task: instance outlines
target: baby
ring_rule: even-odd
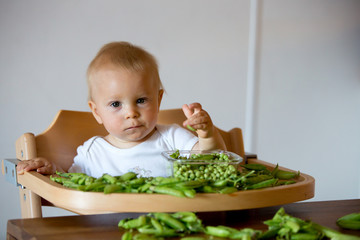
[[[184,127],[189,125],[196,130],[197,137],[189,131],[177,125],[158,125],[157,121],[159,110],[164,90],[159,76],[157,63],[154,57],[143,49],[126,42],[112,42],[102,47],[89,66],[87,74],[87,80],[89,92],[89,106],[95,118],[99,124],[103,124],[108,133],[105,137],[95,136],[88,140],[77,149],[77,154],[72,165],[69,169],[61,169],[46,159],[40,158],[20,162],[17,167],[18,174],[23,174],[24,171],[36,170],[43,174],[51,174],[57,171],[82,172],[94,177],[99,177],[104,173],[116,176],[130,171],[146,177],[153,176],[166,176],[166,163],[159,153],[163,151],[179,149],[184,150],[206,150],[225,149],[224,141],[212,122],[211,118],[199,103],[185,104],[182,107],[187,120],[183,122]]]

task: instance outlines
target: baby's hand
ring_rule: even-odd
[[[200,103],[192,103],[188,105],[186,104],[185,103],[182,107],[184,113],[187,118],[187,120],[183,122],[183,126],[185,127],[189,126],[194,129],[195,129],[198,135],[198,137],[203,138],[208,138],[213,136],[214,127],[211,119],[209,115],[206,111],[202,109],[202,107]]]
[[[20,161],[17,166],[17,173],[21,175],[25,172],[26,172],[37,169],[36,170],[36,171],[42,174],[51,174],[55,173],[56,167],[51,162],[44,158],[34,158],[36,159],[26,160]]]

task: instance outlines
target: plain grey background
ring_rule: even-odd
[[[143,47],[157,57],[160,67],[160,73],[166,92],[161,109],[178,108],[185,103],[200,102],[212,117],[215,124],[226,131],[236,126],[243,129],[246,151],[256,153],[260,159],[292,169],[299,170],[316,177],[315,201],[360,198],[360,0],[225,0],[187,0],[183,1],[165,0],[102,0],[49,1],[43,0],[21,1],[0,0],[0,152],[1,159],[15,157],[15,140],[25,132],[40,133],[45,130],[60,109],[88,111],[85,74],[87,66],[102,45],[111,41],[128,41]],[[1,176],[0,181],[1,194],[0,203],[0,238],[5,240],[7,219],[21,218],[20,212],[18,190]],[[71,214],[62,210],[43,208],[44,217]]]

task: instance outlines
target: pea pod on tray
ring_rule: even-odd
[[[178,197],[189,198],[195,197],[197,193],[208,193],[231,194],[238,191],[253,190],[292,184],[296,183],[296,179],[301,173],[281,170],[277,166],[271,171],[264,165],[256,163],[240,165],[235,165],[232,161],[234,156],[227,152],[204,154],[193,154],[186,156],[182,155],[180,151],[175,151],[168,155],[175,160],[190,160],[193,164],[179,164],[175,161],[173,166],[174,174],[170,177],[142,177],[133,172],[128,172],[119,176],[111,176],[105,172],[100,178],[95,178],[82,173],[65,173],[57,172],[56,175],[50,176],[50,179],[66,187],[82,191],[101,192],[105,194],[118,193],[129,193],[150,194],[154,193],[170,195]]]

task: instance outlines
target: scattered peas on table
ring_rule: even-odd
[[[303,220],[290,215],[286,213],[282,206],[275,214],[272,219],[262,222],[269,227],[264,231],[248,228],[238,229],[222,225],[214,226],[207,226],[203,224],[201,219],[193,212],[185,212],[165,213],[157,212],[139,216],[138,218],[128,218],[120,220],[118,224],[119,230],[123,232],[122,236],[122,240],[138,240],[161,239],[177,237],[181,240],[196,240],[225,239],[257,240],[264,239],[289,240],[319,240],[323,239],[342,240],[359,240],[360,238],[356,236],[344,234],[329,228],[308,220]],[[357,213],[344,217],[353,219],[358,217]]]

